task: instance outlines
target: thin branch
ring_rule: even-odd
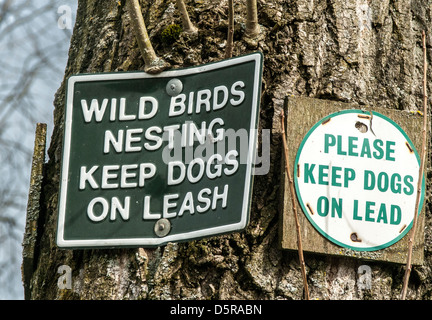
[[[422,187],[424,168],[426,157],[426,152],[427,144],[426,140],[427,132],[427,90],[426,86],[427,76],[427,66],[426,43],[426,38],[424,30],[422,33],[423,51],[423,117],[422,142],[421,161],[419,171],[419,175],[418,179],[416,200],[413,223],[409,238],[409,247],[407,261],[406,265],[402,291],[401,295],[401,299],[405,301],[406,297],[409,279],[412,267],[412,255],[416,226]]]
[[[309,293],[307,281],[306,271],[303,253],[301,234],[300,226],[298,216],[297,209],[296,200],[293,181],[290,170],[289,165],[288,147],[287,146],[285,128],[285,117],[283,109],[281,115],[281,127],[284,152],[285,162],[285,169],[288,177],[290,190],[293,209],[295,219],[297,235],[298,254],[302,272],[303,282],[305,293],[305,299],[309,301]]]
[[[39,8],[29,11],[31,12],[23,16],[19,16],[17,13],[14,17],[13,22],[5,26],[5,27],[0,33],[0,40],[4,37],[9,36],[12,31],[17,29],[19,26],[26,25],[31,25],[32,21],[38,17],[42,14],[46,12],[50,12],[54,7],[55,3],[51,3]],[[23,11],[19,6],[16,11],[20,13]],[[9,13],[10,16],[13,13]]]
[[[180,12],[181,18],[182,19],[183,31],[188,34],[196,34],[199,30],[194,26],[190,20],[186,7],[184,0],[176,0],[176,3],[178,8]]]
[[[12,0],[6,0],[5,2],[4,0],[2,7],[1,5],[0,14],[0,24],[4,22],[5,21],[5,17],[10,13],[10,7],[12,3]]]
[[[228,28],[227,43],[226,47],[225,58],[227,59],[232,57],[233,47],[234,24],[234,7],[233,0],[228,0]]]
[[[20,77],[16,84],[9,94],[2,100],[2,105],[6,106],[0,111],[0,126],[8,120],[8,116],[10,116],[10,112],[17,111],[23,98],[29,93],[30,87],[39,71],[39,69],[43,67],[42,65],[36,65],[33,69],[21,72]]]
[[[145,63],[145,72],[154,74],[159,73],[166,69],[168,65],[162,58],[158,58],[153,48],[149,37],[147,31],[142,14],[140,5],[138,0],[127,0],[128,10],[131,17],[132,27],[134,30],[141,53]]]
[[[246,24],[245,37],[251,39],[256,38],[259,36],[260,30],[258,22],[257,4],[257,0],[247,0],[246,7],[247,5],[247,17]]]
[[[10,227],[13,227],[17,225],[17,222],[15,218],[9,217],[4,217],[0,216],[0,224],[8,224],[10,229]]]

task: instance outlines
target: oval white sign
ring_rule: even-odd
[[[376,112],[371,113],[359,110],[346,110],[329,115],[316,124],[307,134],[300,145],[295,162],[294,173],[296,190],[299,202],[307,218],[324,237],[341,246],[360,251],[371,251],[388,247],[402,238],[412,226],[414,216],[420,160],[416,149],[404,131],[392,120]],[[420,213],[424,197],[424,188],[423,186],[419,209]]]

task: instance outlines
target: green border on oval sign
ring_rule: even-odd
[[[309,130],[303,139],[298,149],[294,164],[294,180],[297,197],[304,213],[308,220],[320,234],[332,242],[342,247],[343,247],[358,251],[376,251],[390,246],[402,239],[409,231],[412,228],[413,220],[409,225],[398,237],[382,245],[368,248],[360,248],[342,243],[334,239],[323,230],[317,226],[309,214],[300,194],[298,183],[297,173],[298,161],[304,145],[309,137],[317,127],[327,120],[339,115],[348,113],[367,114],[370,112],[357,109],[351,109],[349,110],[344,110],[330,114],[319,121]],[[372,111],[372,115],[382,118],[387,121],[400,131],[410,145],[415,155],[420,167],[420,158],[414,145],[403,129],[399,127],[399,125],[389,118],[377,112]],[[421,196],[418,211],[418,216],[421,212],[423,205],[425,193],[425,179],[423,174]]]

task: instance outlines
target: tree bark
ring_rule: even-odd
[[[242,40],[242,26],[246,20],[246,1],[236,1],[236,26],[233,56],[259,50],[264,54],[264,65],[259,129],[271,129],[271,166],[269,174],[255,177],[250,223],[245,231],[186,243],[172,243],[156,249],[121,249],[59,250],[55,242],[65,100],[65,81],[61,84],[54,101],[54,116],[55,126],[48,151],[49,161],[45,166],[33,266],[29,282],[29,298],[34,299],[302,299],[303,289],[302,276],[297,252],[279,249],[278,229],[279,220],[282,148],[280,136],[280,115],[286,95],[303,96],[349,102],[356,106],[370,105],[412,111],[422,106],[422,64],[421,31],[426,30],[429,65],[431,36],[430,27],[432,4],[425,0],[396,0],[392,1],[342,0],[260,0],[258,4],[258,16],[263,39],[254,47]],[[73,74],[144,70],[144,65],[130,22],[125,1],[100,1],[80,0],[64,80]],[[198,36],[193,37],[183,34],[175,42],[168,44],[161,40],[161,32],[172,23],[182,24],[173,0],[142,0],[141,4],[147,29],[156,53],[175,68],[222,60],[227,32],[228,1],[186,1],[192,21],[199,30]],[[403,266],[375,263],[353,259],[305,254],[306,269],[311,299],[397,299],[402,289]],[[431,268],[432,238],[430,228],[426,228],[425,265],[413,268],[407,299],[431,299]],[[357,284],[359,267],[366,264],[372,267],[372,288],[362,291]],[[59,267],[63,265],[70,266],[72,273],[72,289],[59,289]],[[426,225],[430,225],[431,202],[428,190],[426,202]],[[430,167],[426,167],[426,176],[430,178]]]

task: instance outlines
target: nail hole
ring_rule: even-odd
[[[365,133],[369,130],[368,129],[367,125],[359,121],[358,120],[355,124],[355,128],[357,128],[361,133]]]
[[[361,242],[362,240],[358,237],[357,233],[353,232],[355,233],[351,233],[350,238],[353,242]]]

